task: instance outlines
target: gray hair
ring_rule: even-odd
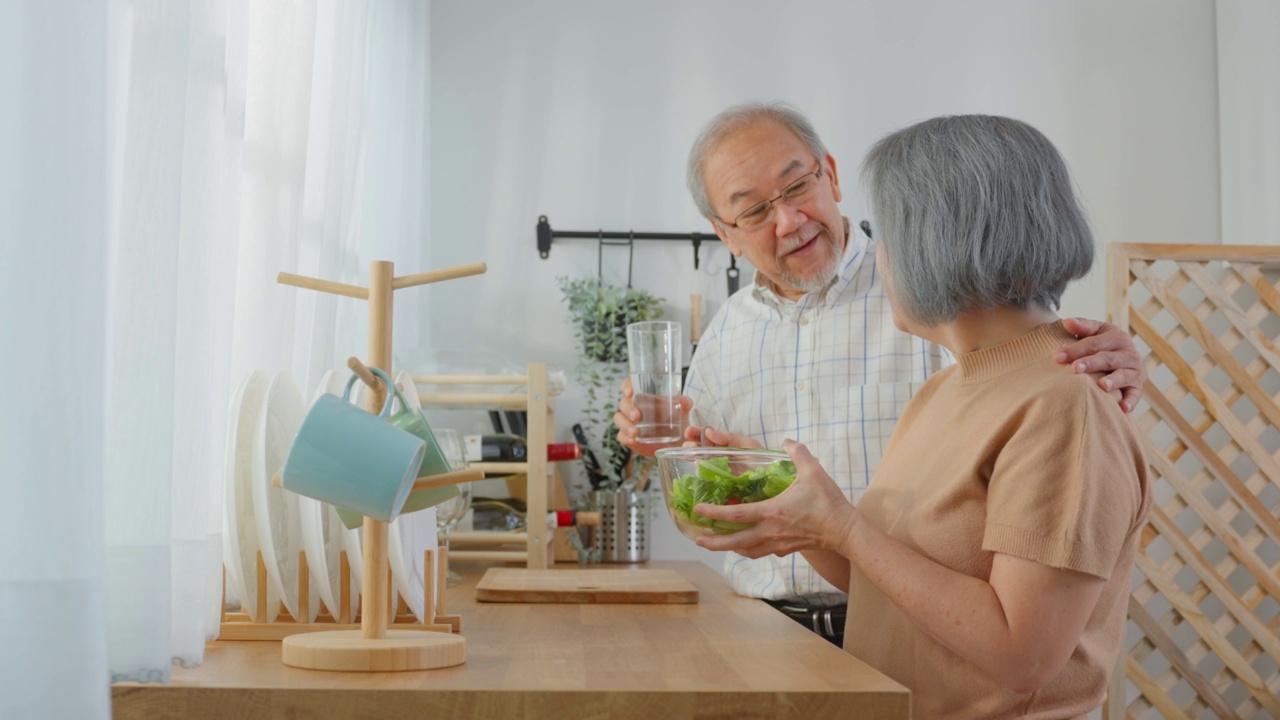
[[[752,102],[735,106],[721,112],[710,121],[694,142],[689,155],[687,170],[687,182],[697,208],[707,218],[713,221],[718,220],[709,198],[703,173],[703,164],[706,156],[728,137],[734,133],[763,121],[773,121],[793,132],[820,161],[829,153],[810,123],[799,111],[784,103],[778,102],[767,103]]]
[[[1083,212],[1076,199],[1064,159],[1044,135],[1026,123],[1004,117],[969,115],[934,118],[898,131],[877,142],[863,163],[863,178],[868,183],[877,239],[885,243],[896,296],[910,318],[932,327],[979,308],[1007,307],[1057,309],[1067,284],[1090,271],[1095,242]]]

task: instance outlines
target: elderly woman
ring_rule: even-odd
[[[933,375],[904,410],[876,475],[855,508],[803,444],[783,443],[799,470],[793,486],[771,501],[723,507],[700,505],[694,509],[709,518],[757,524],[732,535],[698,539],[700,546],[756,557],[800,551],[827,580],[850,593],[845,649],[911,689],[917,718],[1079,717],[1100,704],[1123,639],[1131,567],[1150,498],[1140,435],[1115,402],[1090,379],[1054,362],[1053,353],[1074,340],[1054,314],[1067,283],[1086,274],[1093,260],[1093,238],[1073,193],[1065,162],[1045,136],[1025,123],[995,116],[960,116],[931,119],[892,134],[875,145],[864,165],[879,242],[877,254],[898,328],[950,348],[958,363]]]

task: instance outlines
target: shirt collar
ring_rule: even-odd
[[[854,273],[848,271],[856,265],[856,260],[863,255],[867,247],[867,239],[865,235],[852,231],[850,219],[842,216],[843,226],[846,240],[844,249],[838,267],[838,272],[831,282],[822,290],[807,293],[796,300],[788,300],[777,293],[773,282],[757,269],[753,274],[752,285],[752,294],[758,300],[778,310],[793,305],[813,306],[825,304],[829,299],[838,297],[843,290],[852,280]]]

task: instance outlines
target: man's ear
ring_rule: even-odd
[[[842,199],[842,194],[839,187],[837,170],[835,159],[831,154],[827,154],[824,159],[825,170],[829,175],[834,200],[839,203]]]
[[[710,219],[713,229],[722,242],[731,252],[736,257],[741,257],[743,252],[742,248],[731,238],[728,232],[728,228],[724,227],[721,223],[714,219]]]

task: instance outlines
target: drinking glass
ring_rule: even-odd
[[[679,404],[682,358],[682,329],[679,323],[667,321],[650,321],[629,324],[626,329],[631,382],[634,392],[634,400],[642,415],[637,427],[638,441],[644,443],[674,443],[681,439],[681,418]]]
[[[459,492],[457,496],[435,506],[437,527],[441,544],[448,550],[449,544],[450,532],[465,516],[470,507],[472,492],[470,482],[457,485]],[[450,466],[451,471],[458,471],[467,469],[464,446],[456,431],[449,429],[435,430],[435,436],[443,454]],[[455,587],[462,577],[451,568],[447,572],[447,587]]]

